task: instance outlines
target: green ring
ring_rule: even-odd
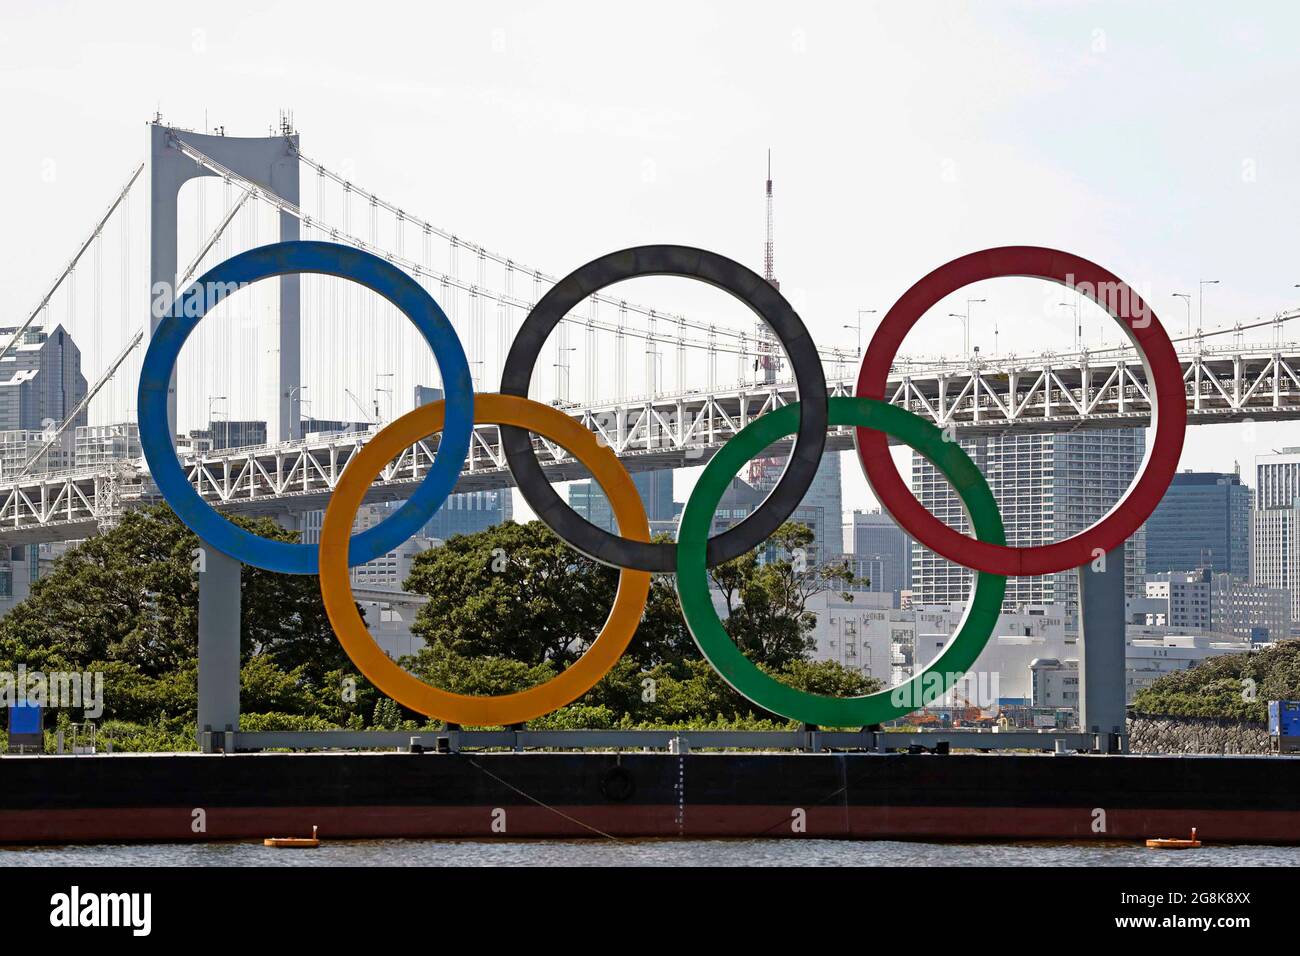
[[[679,522],[677,554],[677,587],[684,618],[701,653],[729,685],[759,707],[788,718],[824,727],[867,726],[902,717],[944,694],[976,660],[996,626],[1006,588],[1006,576],[977,572],[973,595],[956,634],[929,666],[898,687],[859,697],[839,698],[803,692],[774,679],[745,657],[727,633],[712,601],[706,567],[706,549],[716,508],[729,483],[742,467],[774,442],[796,433],[799,420],[799,403],[793,403],[758,418],[726,443],[706,466],[692,492]],[[859,426],[877,429],[906,444],[933,463],[957,491],[979,540],[1002,545],[1006,539],[998,507],[986,480],[969,456],[937,427],[909,411],[875,399],[840,397],[829,399],[829,423],[833,426]]]

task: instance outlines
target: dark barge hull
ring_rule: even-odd
[[[314,824],[327,839],[409,837],[486,839],[616,837],[727,837],[1122,840],[1185,835],[1194,826],[1206,842],[1300,843],[1300,757],[1241,757],[720,753],[678,756],[662,753],[463,753],[453,754],[355,753],[200,755],[137,755],[0,758],[0,843],[256,839],[309,832]]]

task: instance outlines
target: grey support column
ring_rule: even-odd
[[[179,267],[177,243],[179,189],[189,179],[200,174],[197,167],[188,159],[180,156],[170,144],[168,128],[156,123],[150,125],[150,201],[149,224],[150,237],[149,294],[148,300],[150,309],[149,328],[151,337],[170,306]],[[176,375],[173,369],[167,397],[168,418],[171,441],[175,442],[177,430]]]
[[[1080,726],[1083,731],[1099,734],[1099,745],[1103,751],[1116,748],[1126,750],[1126,730],[1125,549],[1122,545],[1104,556],[1103,570],[1094,570],[1091,564],[1079,568],[1079,684]]]
[[[198,679],[198,729],[201,741],[204,730],[213,731],[213,740],[220,740],[222,731],[238,730],[240,707],[240,661],[241,563],[206,544],[203,570],[199,572]]]
[[[301,278],[297,273],[280,277],[279,311],[274,366],[269,370],[275,383],[275,399],[274,412],[268,420],[268,441],[273,443],[300,439],[301,377]],[[295,205],[300,205],[300,165],[296,152],[298,136],[285,136],[285,151],[272,161],[270,169],[271,188],[277,194]],[[279,237],[281,241],[300,240],[300,220],[282,211],[279,216]]]

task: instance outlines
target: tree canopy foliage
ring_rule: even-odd
[[[126,513],[116,526],[69,549],[0,624],[0,670],[103,672],[105,689],[104,727],[113,727],[118,746],[169,749],[192,746],[197,699],[198,574],[194,563],[199,541],[165,505]],[[429,596],[411,628],[427,645],[404,665],[436,686],[461,693],[498,694],[544,682],[578,658],[596,637],[613,603],[619,572],[585,558],[536,521],[457,537],[416,557],[406,588]],[[284,575],[245,566],[241,580],[241,726],[249,729],[414,728],[426,721],[383,697],[356,671],[332,633],[314,576]],[[699,654],[683,622],[671,576],[655,576],[641,624],[623,660],[581,700],[534,723],[536,727],[786,725],[786,721],[756,709],[723,682]],[[730,613],[728,632],[755,662],[780,679],[820,694],[855,695],[877,690],[880,683],[835,664],[807,660],[814,617],[807,609],[809,596],[844,579],[843,569],[807,570],[800,559],[811,538],[806,528],[788,524],[773,538],[782,555],[763,562],[748,554],[713,571]],[[234,518],[241,528],[286,542],[296,537],[269,520]]]
[[[194,722],[197,697],[198,575],[194,566],[199,541],[165,505],[126,513],[114,528],[80,543],[58,559],[51,573],[33,583],[31,594],[0,620],[0,669],[14,672],[21,663],[30,671],[103,671],[107,717],[140,723]],[[374,691],[361,679],[332,633],[314,577],[285,575],[245,566],[242,571],[241,627],[242,705],[248,713],[279,711],[344,722],[373,706]],[[276,540],[294,540],[294,535],[267,519],[235,519],[242,528]],[[354,679],[362,690],[352,702],[344,700],[340,690],[346,677]]]
[[[1212,717],[1265,722],[1267,701],[1278,699],[1300,699],[1300,640],[1286,640],[1256,652],[1209,657],[1191,668],[1163,675],[1135,696],[1133,708],[1137,714],[1156,716]]]
[[[427,643],[411,662],[413,671],[435,685],[460,693],[517,691],[544,682],[581,655],[595,638],[613,603],[619,573],[570,549],[539,520],[523,524],[508,522],[476,534],[452,537],[442,546],[417,555],[404,588],[428,596],[411,629]],[[823,694],[860,695],[880,688],[879,682],[831,662],[809,662],[816,617],[806,607],[813,594],[851,579],[847,567],[810,567],[802,558],[813,537],[806,526],[787,523],[771,539],[776,553],[761,561],[757,553],[746,554],[710,572],[722,596],[728,632],[753,661],[780,679]],[[623,659],[599,684],[572,706],[593,708],[622,724],[677,724],[694,720],[772,720],[731,689],[699,655],[682,617],[672,576],[656,575],[639,629]]]

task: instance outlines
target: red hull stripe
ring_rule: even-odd
[[[973,840],[995,839],[1136,840],[1187,833],[1195,826],[1203,840],[1212,843],[1300,843],[1300,811],[1262,811],[1179,809],[972,807],[801,807],[766,805],[693,805],[681,809],[672,805],[562,806],[551,810],[534,806],[215,807],[205,811],[203,831],[196,833],[194,807],[0,811],[0,843],[21,843],[237,840],[303,834],[318,825],[322,839],[403,838],[467,838],[486,839],[602,837],[765,837],[877,839],[894,838]]]

